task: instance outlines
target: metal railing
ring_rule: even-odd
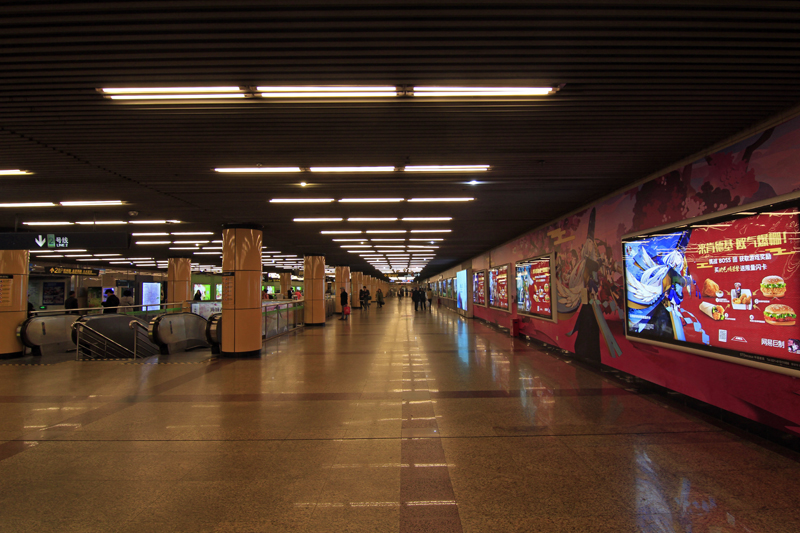
[[[136,354],[127,348],[92,328],[81,322],[75,322],[72,327],[76,332],[76,343],[77,347],[76,356],[76,360],[86,359],[93,360],[106,359],[110,358],[115,359],[135,359]]]
[[[142,357],[149,357],[160,353],[159,349],[150,341],[148,327],[137,320],[130,320],[129,327],[134,331],[133,346],[133,358]]]
[[[300,327],[304,326],[304,300],[286,300],[284,301],[266,301],[262,302],[262,338],[267,339],[287,332]]]

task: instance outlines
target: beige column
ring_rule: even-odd
[[[335,288],[334,292],[335,306],[335,312],[340,314],[342,313],[341,296],[341,288],[343,287],[348,294],[348,298],[352,297],[350,286],[350,268],[346,266],[338,266],[335,271]]]
[[[324,325],[326,320],[325,311],[325,257],[316,255],[312,256],[304,256],[304,320],[306,325]]]
[[[351,272],[351,282],[350,303],[352,308],[361,308],[361,303],[359,297],[359,292],[362,287],[363,274],[360,272]]]
[[[291,287],[291,273],[280,273],[280,290],[281,298],[286,299],[289,287]]]
[[[261,226],[248,224],[234,224],[224,227],[222,236],[223,244],[222,268],[223,274],[221,357],[251,357],[260,355],[262,343],[261,326],[262,319],[261,296],[262,262],[261,264],[262,234]]]
[[[16,334],[17,327],[27,318],[28,300],[29,250],[0,250],[0,359],[6,359],[23,356],[24,347]]]
[[[192,300],[193,296],[191,290],[191,258],[169,258],[168,262],[167,283],[167,303],[185,302]]]

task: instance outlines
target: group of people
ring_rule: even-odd
[[[338,320],[346,320],[349,315],[349,296],[344,286],[340,288],[340,301],[342,308],[342,317]],[[361,305],[362,312],[368,309],[372,300],[372,296],[369,290],[365,285],[359,291],[359,301]],[[375,295],[375,300],[379,309],[383,306],[385,302],[382,290],[378,288]]]
[[[433,291],[429,288],[414,287],[410,290],[405,287],[399,289],[398,294],[399,297],[410,296],[414,302],[415,310],[425,310],[427,305],[427,309],[431,310],[433,295]]]

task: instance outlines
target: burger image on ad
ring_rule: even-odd
[[[764,311],[765,320],[768,324],[786,326],[794,325],[796,320],[796,314],[792,308],[783,304],[771,304],[766,307]]]
[[[764,297],[777,297],[779,298],[784,296],[786,291],[786,285],[782,277],[773,275],[764,277],[761,283],[760,288],[761,292]]]

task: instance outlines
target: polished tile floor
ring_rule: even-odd
[[[450,311],[415,312],[408,298],[363,313],[356,309],[349,323],[331,319],[325,327],[310,328],[267,342],[260,360],[214,360],[183,364],[136,364],[70,361],[46,366],[0,366],[0,531],[5,532],[492,532],[771,532],[800,532],[800,464],[792,454],[742,438],[660,401],[657,395],[631,393],[595,372],[567,363],[477,321],[462,320]]]

